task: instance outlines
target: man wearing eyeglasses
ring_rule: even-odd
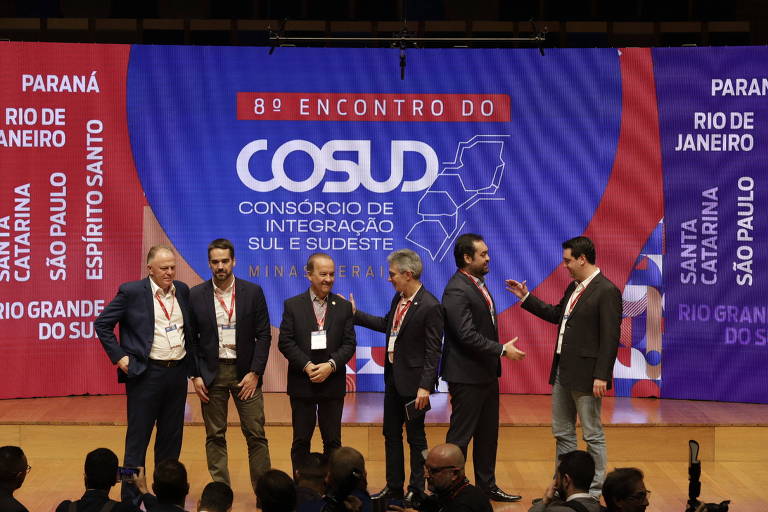
[[[384,397],[383,432],[385,439],[386,487],[375,495],[373,499],[402,499],[404,495],[403,488],[405,480],[402,432],[404,423],[410,448],[410,478],[406,498],[412,500],[424,492],[423,452],[428,448],[424,427],[425,413],[429,405],[429,398],[436,385],[443,333],[444,317],[442,305],[420,282],[423,265],[418,254],[410,249],[402,249],[392,252],[387,258],[389,265],[389,279],[396,292],[391,302],[388,313],[382,317],[371,315],[356,308],[354,297],[350,293],[350,298],[355,314],[355,324],[386,334],[386,352],[384,368],[385,393]],[[405,411],[411,402],[414,410],[411,417]]]
[[[28,464],[27,459],[22,449],[16,446],[4,446],[0,448],[0,511],[7,512],[28,512],[28,509],[13,497],[13,492],[21,487],[28,473],[31,468]]]
[[[644,512],[649,505],[649,495],[652,492],[645,488],[643,472],[637,468],[630,467],[626,468],[618,468],[608,474],[603,485],[603,497],[606,503],[608,512]],[[700,512],[701,506],[696,512]]]
[[[461,450],[457,445],[447,443],[433,447],[427,455],[424,468],[429,488],[433,494],[427,497],[419,506],[419,510],[426,512],[492,512],[493,508],[486,494],[478,488],[470,484],[465,474],[465,459]],[[414,509],[404,509],[394,506],[389,507],[397,512],[415,512]]]

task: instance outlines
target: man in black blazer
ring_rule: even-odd
[[[447,283],[442,298],[446,319],[441,376],[448,383],[452,409],[446,442],[458,445],[466,455],[468,443],[473,439],[473,461],[476,485],[495,501],[519,501],[521,496],[504,492],[496,485],[495,470],[499,420],[499,391],[498,378],[501,374],[501,356],[518,361],[526,355],[514,346],[517,338],[500,345],[497,327],[495,304],[483,278],[488,273],[490,260],[488,248],[481,236],[476,234],[464,234],[457,238],[454,249],[454,257],[458,270]]]
[[[230,485],[226,440],[228,401],[231,393],[238,412],[242,431],[247,443],[251,483],[254,491],[259,477],[271,468],[269,450],[264,428],[265,420],[263,397],[261,388],[271,343],[271,333],[267,305],[261,286],[235,277],[232,271],[236,263],[233,243],[225,239],[216,239],[208,245],[208,261],[214,278],[192,288],[190,295],[190,307],[194,321],[191,342],[195,363],[193,383],[200,402],[206,430],[206,451],[208,468],[213,480]]]
[[[291,450],[291,458],[295,469],[300,458],[308,455],[315,424],[319,424],[326,456],[341,445],[341,420],[346,389],[346,365],[355,353],[356,345],[352,307],[349,302],[331,292],[335,278],[335,263],[328,254],[316,253],[310,256],[306,264],[307,276],[310,282],[310,289],[285,301],[280,330],[278,348],[288,361],[287,389],[292,409],[293,440]]]
[[[563,243],[563,264],[573,278],[558,305],[546,304],[528,291],[525,281],[507,280],[507,289],[521,299],[521,307],[546,321],[559,325],[549,379],[552,386],[552,428],[555,439],[557,456],[577,449],[576,420],[578,415],[589,454],[595,459],[595,475],[589,492],[595,497],[599,497],[605,475],[606,461],[605,437],[601,421],[601,399],[611,387],[612,373],[619,346],[622,311],[622,296],[617,287],[601,273],[599,268],[595,266],[596,258],[595,246],[589,238],[580,235]]]
[[[166,459],[178,458],[181,448],[189,366],[187,362],[187,342],[190,338],[189,289],[185,283],[174,280],[176,265],[173,249],[163,246],[154,246],[149,251],[147,258],[148,278],[122,284],[116,296],[105,308],[94,323],[96,333],[112,363],[117,366],[118,381],[126,384],[127,406],[127,426],[124,465],[131,467],[145,466],[146,449],[155,423],[157,428],[154,452],[156,463]],[[137,503],[139,496],[134,484],[124,483],[122,487],[122,500]],[[113,329],[118,323],[120,335],[119,343]]]
[[[414,400],[416,410],[424,409],[429,403],[430,394],[435,389],[443,335],[444,319],[442,305],[420,282],[423,265],[417,253],[407,248],[390,253],[387,259],[389,266],[389,279],[396,291],[387,314],[383,317],[374,316],[357,309],[351,293],[350,299],[355,310],[355,324],[377,331],[386,333],[386,352],[384,373],[385,385],[383,432],[385,439],[386,477],[387,486],[372,498],[385,498],[402,499],[404,480],[404,454],[402,438],[402,430],[404,422],[410,449],[410,465],[409,494],[420,496],[424,490],[424,459],[422,452],[428,448],[424,427],[425,414],[421,414],[409,420],[406,416],[406,404]]]

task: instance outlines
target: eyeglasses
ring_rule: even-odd
[[[29,473],[31,471],[32,467],[30,465],[26,465],[26,468],[19,472],[19,474],[24,473]]]
[[[435,475],[445,470],[449,469],[453,470],[457,470],[460,468],[456,468],[458,467],[452,465],[448,466],[434,467],[429,467],[431,466],[424,464],[424,468],[427,474]]]
[[[629,500],[640,501],[643,501],[650,496],[651,492],[652,491],[645,489],[647,490],[641,491],[640,491],[626,498]]]

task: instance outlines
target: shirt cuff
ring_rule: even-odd
[[[530,293],[531,292],[527,292],[525,296],[521,299],[520,300],[521,304],[523,302],[529,297]]]
[[[332,358],[328,360],[328,362],[331,366],[332,370],[332,372],[336,372],[337,368],[335,361]]]

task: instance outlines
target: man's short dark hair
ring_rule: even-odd
[[[233,260],[235,257],[235,251],[234,246],[230,240],[222,238],[214,240],[208,245],[208,257],[210,260],[210,254],[213,249],[218,249],[229,250],[230,256]]]
[[[291,512],[295,510],[296,506],[296,491],[293,480],[285,472],[274,469],[268,471],[261,476],[257,482],[256,491],[257,499],[260,505],[262,512]]]
[[[631,496],[635,490],[639,482],[643,480],[644,476],[642,471],[637,468],[630,467],[628,468],[618,468],[608,474],[603,484],[602,493],[609,511],[617,511],[617,501],[625,500]]]
[[[317,252],[310,255],[306,263],[306,268],[307,272],[311,274],[313,272],[314,268],[315,261],[318,259],[328,259],[333,261],[332,257],[328,254],[320,252]]]
[[[96,489],[108,491],[117,482],[118,456],[108,448],[97,448],[87,454],[84,465],[85,483],[87,489]]]
[[[571,253],[574,259],[578,259],[582,254],[590,264],[595,264],[596,260],[596,252],[595,247],[591,239],[583,236],[577,236],[562,243],[562,249],[571,249]]]
[[[233,491],[226,483],[220,482],[210,482],[204,488],[200,498],[199,509],[209,512],[226,512],[232,507],[233,501]]]
[[[26,470],[25,456],[23,451],[19,446],[0,446],[0,482],[13,484],[17,483],[19,473]]]
[[[575,450],[570,452],[562,454],[558,457],[559,463],[557,470],[561,476],[568,475],[571,479],[575,488],[582,491],[588,491],[594,478],[595,470],[595,463],[593,457],[588,452],[581,450]]]
[[[167,459],[157,464],[154,471],[152,487],[159,503],[164,504],[183,504],[189,490],[189,486],[186,469],[180,461],[173,459]]]
[[[328,459],[323,453],[313,452],[298,458],[296,462],[296,483],[302,480],[323,484],[328,468]]]
[[[355,470],[360,476],[359,486],[362,490],[367,488],[365,462],[363,455],[357,450],[351,447],[340,447],[331,454],[329,459],[328,476],[328,487],[332,488],[339,485],[347,480]]]
[[[462,269],[467,265],[464,259],[464,255],[468,255],[473,259],[476,251],[474,244],[476,242],[483,241],[483,238],[479,235],[471,233],[467,233],[458,237],[455,243],[454,250],[454,257],[457,268]]]

